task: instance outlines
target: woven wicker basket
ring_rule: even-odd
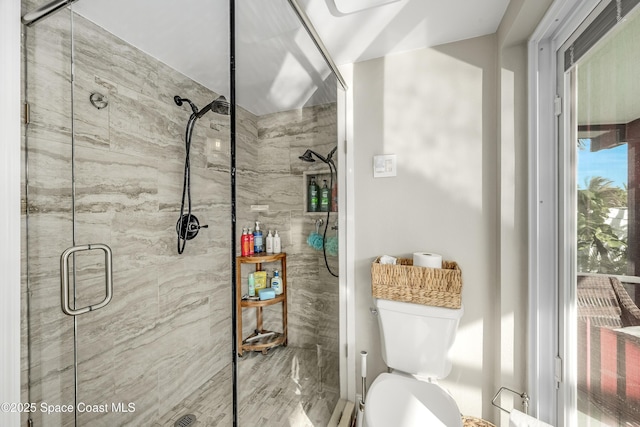
[[[397,265],[379,264],[379,256],[373,263],[371,268],[372,282],[372,294],[376,298],[458,309],[461,305],[462,277],[461,270],[454,261],[442,261],[442,269],[413,266],[413,259],[398,258]]]

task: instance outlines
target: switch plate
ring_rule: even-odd
[[[373,157],[373,173],[374,178],[383,177],[392,177],[397,175],[396,170],[396,155],[395,154],[391,155],[377,155]]]

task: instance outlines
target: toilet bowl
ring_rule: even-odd
[[[458,406],[450,394],[435,382],[447,377],[451,370],[449,351],[454,342],[459,321],[463,314],[463,308],[455,309],[429,306],[418,304],[377,299],[375,303],[378,313],[383,359],[392,372],[378,375],[368,391],[365,402],[363,426],[368,427],[462,427],[463,423]]]
[[[383,373],[377,377],[367,393],[364,417],[364,427],[462,427],[462,419],[457,405],[452,397],[442,388],[436,384],[390,373]]]

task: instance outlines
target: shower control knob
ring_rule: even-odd
[[[208,225],[200,225],[197,216],[193,215],[183,214],[176,224],[176,231],[180,239],[185,240],[190,240],[195,238],[201,228],[208,228]]]

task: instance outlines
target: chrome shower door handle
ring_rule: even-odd
[[[71,316],[76,316],[105,307],[111,301],[113,291],[112,268],[112,252],[108,245],[102,244],[87,244],[68,248],[62,253],[60,262],[61,280],[61,308],[64,313]],[[68,261],[70,256],[76,252],[93,250],[96,249],[103,250],[105,258],[105,298],[99,303],[78,309],[71,308],[69,302],[69,268]]]

